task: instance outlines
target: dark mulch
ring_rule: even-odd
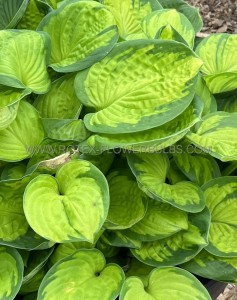
[[[186,0],[191,4],[199,8],[203,17],[204,25],[202,32],[207,33],[216,33],[214,32],[223,33],[223,32],[236,33],[237,35],[237,0]]]

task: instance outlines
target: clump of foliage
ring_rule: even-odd
[[[0,275],[0,300],[21,299],[52,300],[56,299],[111,300],[157,299],[204,300],[211,299],[204,287],[193,274],[207,278],[233,283],[237,282],[237,84],[237,35],[215,34],[203,39],[195,38],[203,26],[198,10],[182,0],[106,0],[96,1],[64,0],[0,0]]]

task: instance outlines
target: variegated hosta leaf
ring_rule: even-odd
[[[45,133],[46,137],[54,140],[67,141],[74,141],[81,142],[85,140],[89,136],[89,132],[86,129],[82,120],[76,120],[48,119],[44,119],[42,120],[45,131]]]
[[[105,225],[107,229],[124,229],[128,228],[132,226],[141,220],[144,216],[146,212],[147,206],[147,196],[140,190],[134,177],[130,171],[126,170],[115,170],[110,173],[107,178],[109,186],[110,196],[110,203],[107,221]]]
[[[35,93],[38,94],[46,93],[50,87],[50,79],[47,72],[47,67],[50,51],[50,39],[44,32],[24,31],[10,31],[2,30],[0,33],[0,84],[1,84],[17,88],[28,88]]]
[[[42,124],[37,112],[28,102],[21,101],[19,105],[18,111],[17,115],[15,119],[7,128],[0,131],[0,160],[11,161],[19,161],[32,156],[28,148],[37,146],[43,140],[44,136],[44,132]]]
[[[30,89],[20,90],[22,89],[16,89],[9,87],[0,85],[0,130],[7,128],[15,119],[16,117],[19,105],[19,101],[26,96],[31,93]]]
[[[119,293],[124,280],[124,274],[122,269],[118,265],[112,264],[107,265],[104,257],[102,253],[96,249],[88,250],[83,249],[76,252],[74,254],[63,259],[51,268],[43,280],[38,293],[38,300],[74,299],[112,300],[116,299]]]
[[[181,267],[201,277],[208,278],[212,280],[221,281],[232,283],[237,283],[237,258],[225,257],[218,257],[211,254],[204,250],[197,255],[197,256],[187,263],[181,265]]]
[[[211,214],[211,225],[209,235],[209,244],[206,248],[207,251],[214,255],[225,257],[237,257],[237,177],[223,177],[215,179],[204,185],[203,188],[205,192],[206,204]]]
[[[1,181],[12,180],[16,179],[16,180],[20,179],[25,176],[26,170],[26,165],[23,163],[13,163],[15,164],[10,163],[4,167],[1,174],[0,179]]]
[[[34,104],[40,114],[42,118],[67,119],[76,119],[79,117],[82,107],[82,105],[76,95],[74,90],[74,86],[75,74],[70,74],[62,77],[53,82],[50,90],[47,94],[38,96]]]
[[[141,246],[141,241],[137,240],[139,239],[129,237],[126,235],[124,230],[106,230],[103,234],[100,239],[102,240],[109,245],[122,248],[134,248],[139,249]]]
[[[204,151],[217,158],[224,162],[228,161],[237,160],[237,137],[236,132],[237,122],[236,124],[237,113],[218,112],[207,115],[203,118],[202,122],[199,123],[194,132],[189,132],[187,135],[188,140],[196,146]]]
[[[210,113],[216,112],[217,110],[217,104],[216,100],[208,88],[204,80],[201,76],[198,76],[198,78],[196,88],[196,93],[201,99],[204,105],[203,111],[202,115],[204,116]]]
[[[184,137],[191,127],[195,125],[199,121],[200,121],[203,105],[199,98],[195,97],[191,105],[181,114],[177,117],[170,121],[158,127],[148,130],[144,131],[136,132],[131,135],[130,133],[124,134],[95,134],[91,136],[84,142],[79,145],[80,151],[84,153],[88,153],[93,152],[100,153],[109,149],[122,148],[138,152],[155,152],[163,149],[172,145]]]
[[[200,56],[204,63],[202,70],[206,83],[208,87],[212,93],[220,93],[233,90],[237,88],[237,54],[235,50],[237,45],[237,35],[232,35],[224,33],[222,34],[218,34],[212,35],[204,39],[198,46],[196,50],[197,54]]]
[[[148,204],[148,208],[146,214],[144,218],[127,230],[125,231],[127,236],[146,242],[147,241],[154,241],[165,238],[174,234],[182,230],[188,230],[188,217],[187,213],[180,210],[170,205],[163,203],[161,203],[151,199],[149,199]]]
[[[183,152],[184,153],[176,154],[174,157],[175,161],[181,172],[183,172],[186,177],[193,182],[199,184],[197,185],[201,186],[209,181],[213,179],[221,176],[221,173],[218,165],[216,161],[211,157],[206,155],[202,155],[194,154],[193,155]]]
[[[210,221],[210,214],[207,208],[203,212],[196,214],[189,214],[189,227],[187,230],[183,230],[167,238],[151,242],[143,242],[141,249],[131,249],[132,254],[138,259],[142,262],[149,265],[157,267],[168,266],[174,266],[186,262],[190,260],[198,254],[208,243],[208,233]]]
[[[119,300],[132,300],[136,299],[143,300],[164,300],[169,299],[202,300],[211,300],[211,298],[207,291],[201,283],[197,280],[195,276],[184,270],[177,268],[166,267],[166,268],[155,269],[150,273],[148,283],[144,286],[142,280],[138,277],[131,277],[126,280],[122,288]]]
[[[128,266],[128,271],[126,271],[125,276],[126,274],[126,278],[133,276],[135,276],[139,277],[145,286],[147,286],[149,281],[149,276],[150,272],[154,269],[154,267],[147,265],[143,263],[136,259],[137,258],[131,257],[133,258],[130,258]]]
[[[81,154],[79,158],[85,160],[89,161],[99,169],[104,174],[106,174],[109,170],[114,160],[115,156],[115,154],[110,152],[105,152],[100,155]]]
[[[188,4],[186,1],[182,0],[159,0],[160,4],[162,5],[164,9],[175,9],[186,16],[189,20],[193,26],[196,33],[200,31],[201,31],[203,25],[202,18],[199,13],[199,9]]]
[[[24,214],[23,207],[23,194],[26,186],[32,177],[30,176],[26,176],[21,179],[14,180],[14,179],[0,181],[0,244],[18,248],[31,250],[36,249],[43,249],[51,247],[52,243],[42,238],[30,229]]]
[[[23,276],[24,266],[22,259],[19,253],[15,249],[6,247],[0,246],[0,258],[1,274],[0,295],[0,299],[5,300],[14,300],[19,290],[22,283]]]
[[[76,94],[83,104],[94,109],[95,113],[90,113],[85,116],[85,124],[88,129],[94,132],[106,133],[113,134],[135,132],[150,129],[164,124],[172,120],[180,114],[186,109],[193,99],[195,90],[196,76],[202,64],[201,60],[188,48],[182,44],[172,41],[144,40],[121,42],[101,61],[92,66],[89,70],[85,70],[77,75],[75,81]]]
[[[23,17],[18,24],[17,28],[19,29],[36,30],[39,24],[45,15],[45,13],[44,11],[40,9],[40,4],[38,0],[30,0],[27,8],[25,13],[24,13]]]
[[[163,9],[165,10],[156,11],[152,13],[145,17],[142,21],[142,27],[147,36],[151,39],[158,38],[164,39],[175,40],[173,35],[172,28],[181,36],[188,46],[192,48],[194,44],[195,31],[191,23],[185,16],[174,9]],[[163,27],[166,27],[162,31],[160,36],[156,36]],[[168,31],[170,27],[171,31]]]
[[[166,178],[169,167],[169,163],[168,158],[165,153],[155,153],[151,154],[147,153],[141,153],[143,154],[136,153],[138,154],[128,154],[127,157],[129,165],[138,182],[140,187],[147,195],[156,200],[168,203],[182,210],[189,212],[200,212],[205,206],[205,200],[203,192],[200,187],[195,184],[188,181],[184,181],[171,185],[166,183]]]
[[[47,262],[49,258],[52,254],[54,250],[54,248],[50,248],[52,249],[37,251],[30,251],[30,254],[27,260],[27,265],[24,272],[23,285],[27,283],[44,267]]]
[[[29,0],[10,0],[6,1],[4,0],[0,0],[0,30],[5,29],[14,28],[20,20],[24,14],[29,2]]]
[[[143,31],[140,23],[142,18],[149,14],[154,10],[162,9],[162,7],[157,0],[101,0],[110,10],[113,14],[115,18],[118,28],[120,37],[125,40],[136,38],[147,38]]]
[[[89,67],[107,55],[109,51],[113,48],[118,39],[117,28],[114,18],[110,11],[104,6],[97,2],[93,1],[67,1],[61,5],[58,9],[53,11],[46,16],[39,25],[38,30],[42,30],[48,33],[52,40],[52,44],[51,61],[50,66],[55,70],[59,72],[72,72],[85,69]]]
[[[50,259],[50,263],[53,265],[62,259],[70,255],[71,255],[75,252],[80,249],[91,249],[95,247],[95,246],[94,242],[93,244],[88,242],[69,242],[67,243],[63,243],[58,245],[54,252],[51,256]]]
[[[55,242],[86,241],[93,242],[96,234],[101,228],[107,216],[109,203],[109,194],[107,182],[103,175],[97,168],[87,161],[78,160],[74,160],[62,166],[56,173],[56,178],[49,175],[40,175],[31,181],[26,188],[24,196],[24,201],[23,206],[26,217],[31,227],[40,235],[45,238]]]
[[[48,270],[49,269],[45,266],[34,275],[30,280],[22,284],[21,288],[19,292],[19,294],[25,295],[26,294],[32,294],[33,292],[37,292],[42,281],[46,274]],[[34,299],[34,300],[37,299],[37,294]]]
[[[217,102],[219,111],[223,111],[232,113],[233,112],[237,112],[237,90],[236,90],[222,94],[216,95]]]

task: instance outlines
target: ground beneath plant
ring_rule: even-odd
[[[214,33],[222,33],[226,32],[231,33],[237,33],[237,0],[186,0],[191,4],[199,8],[204,22],[204,26],[202,32],[207,34]]]
[[[225,290],[216,300],[237,300],[237,286],[232,285],[228,285]]]

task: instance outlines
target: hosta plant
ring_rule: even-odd
[[[237,65],[237,35],[216,34],[200,39],[195,36],[202,28],[202,21],[198,10],[183,0],[0,0],[0,300],[24,299],[51,300],[116,300],[159,300],[211,300],[210,296],[200,281],[200,277],[237,284]]]

